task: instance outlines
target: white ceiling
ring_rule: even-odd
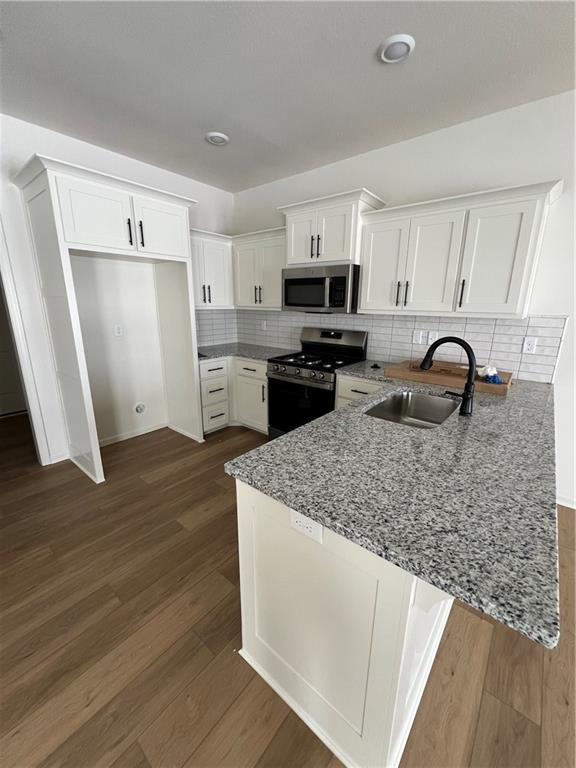
[[[350,2],[88,2],[15,2],[2,4],[3,55],[3,112],[232,191],[243,189],[493,112],[574,88],[572,2]],[[374,55],[383,37],[403,31],[416,37],[416,51],[406,62],[385,66]],[[202,138],[208,129],[230,133],[230,146],[211,148]]]

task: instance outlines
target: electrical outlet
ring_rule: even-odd
[[[434,331],[428,331],[427,337],[427,341],[429,345],[436,341],[438,338],[438,331],[432,330]]]
[[[535,354],[536,350],[538,339],[537,337],[529,337],[525,336],[523,343],[523,348],[522,350],[524,354]]]
[[[291,527],[300,533],[314,540],[319,543],[323,543],[323,526],[307,517],[291,509],[290,516],[290,521]]]
[[[122,337],[123,335],[123,329],[122,325],[118,324],[114,324],[114,336],[117,337]]]
[[[420,330],[414,330],[413,332],[412,339],[412,343],[415,344],[421,344],[422,342],[422,331]]]

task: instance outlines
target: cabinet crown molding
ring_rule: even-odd
[[[27,186],[44,171],[49,171],[78,177],[108,184],[112,183],[140,191],[145,191],[157,196],[162,196],[192,204],[198,204],[197,200],[187,196],[137,182],[119,176],[43,155],[35,154],[13,178],[13,183],[22,190]]]
[[[373,209],[381,209],[386,205],[385,201],[367,189],[363,187],[357,189],[306,200],[288,204],[277,207],[277,211],[293,213],[301,208],[307,208],[311,207],[318,208],[339,203],[355,202],[359,202]]]
[[[563,191],[563,179],[558,179],[535,184],[496,188],[475,192],[396,205],[377,210],[365,211],[362,215],[363,219],[371,221],[377,220],[380,215],[386,218],[392,217],[396,214],[401,215],[421,214],[426,213],[428,209],[438,211],[464,205],[469,208],[494,202],[536,198],[543,199],[545,204],[551,205],[560,197]]]

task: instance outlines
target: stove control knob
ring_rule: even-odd
[[[273,366],[273,371],[279,371],[279,365],[275,364]]]
[[[312,378],[316,378],[316,374],[317,375],[315,371],[311,371],[310,376]]]
[[[286,372],[286,366],[281,366],[280,371],[282,372]]]
[[[318,375],[319,380],[320,379],[324,379],[325,377],[324,373],[320,372]]]
[[[301,373],[301,369],[300,368],[296,368],[295,370],[295,374],[298,375],[302,374]]]

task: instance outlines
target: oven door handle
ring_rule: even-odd
[[[270,379],[277,380],[282,382],[304,386],[308,386],[330,391],[334,389],[334,383],[330,382],[314,380],[309,378],[295,377],[272,373],[268,372],[266,376]]]

